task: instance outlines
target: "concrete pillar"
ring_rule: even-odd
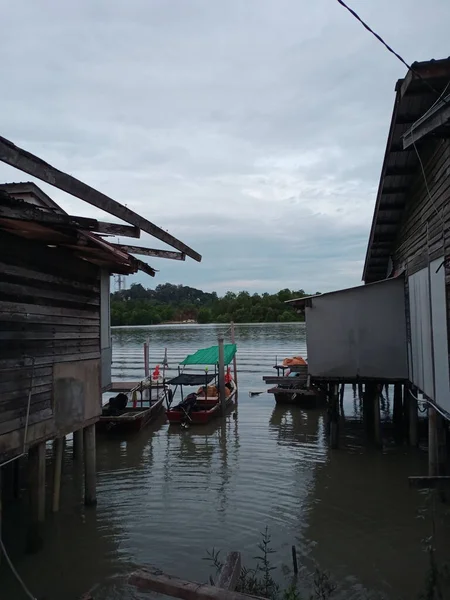
[[[62,469],[62,464],[64,445],[64,438],[58,438],[54,440],[54,462],[53,485],[52,512],[59,512],[60,500],[61,479]]]
[[[95,424],[85,427],[83,431],[84,435],[84,450],[85,488],[85,506],[94,506],[97,504],[96,491],[96,447]]]
[[[73,432],[73,460],[82,460],[83,456],[83,429]]]

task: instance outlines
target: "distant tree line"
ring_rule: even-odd
[[[252,295],[244,290],[238,293],[228,292],[220,298],[215,292],[209,293],[188,286],[167,284],[158,285],[155,289],[146,289],[140,284],[132,284],[129,289],[111,294],[111,317],[112,325],[146,325],[193,320],[199,323],[224,323],[232,321],[239,323],[280,322],[302,321],[304,317],[285,304],[286,300],[307,296],[304,290],[293,291],[284,289],[274,294],[265,293]]]

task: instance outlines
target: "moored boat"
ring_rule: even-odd
[[[168,382],[174,389],[168,400],[166,414],[169,424],[178,424],[185,428],[191,425],[200,425],[208,423],[215,417],[222,414],[224,408],[230,406],[233,402],[237,392],[236,384],[231,377],[229,366],[224,374],[225,386],[225,396],[223,404],[219,394],[218,346],[203,349],[187,357],[180,363],[179,374]],[[228,366],[236,352],[236,344],[224,345],[224,366]],[[204,373],[195,373],[183,371],[185,367],[191,365],[205,365]],[[184,398],[182,389],[187,386],[198,388]],[[179,387],[182,401],[173,406],[173,398]],[[214,373],[209,372],[209,366],[214,365]]]
[[[97,430],[101,432],[114,433],[129,433],[139,431],[154,421],[161,412],[163,408],[164,400],[168,396],[170,391],[164,383],[154,382],[148,379],[142,381],[127,392],[122,391],[114,397],[110,398],[108,402],[102,407],[102,414],[96,424]]]

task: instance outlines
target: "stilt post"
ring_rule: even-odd
[[[428,410],[428,454],[429,472],[429,476],[435,476],[439,475],[438,470],[438,453],[437,430],[437,412],[433,406],[429,405]]]
[[[149,363],[149,346],[148,342],[144,342],[144,370],[145,378],[148,378],[150,374]]]
[[[30,502],[30,524],[27,537],[27,550],[30,552],[36,552],[42,547],[42,540],[40,532],[40,525],[45,519],[45,469],[46,465],[45,458],[45,442],[42,442],[29,448],[28,455],[28,479]]]
[[[223,336],[218,336],[218,359],[219,363],[218,368],[218,373],[219,391],[221,404],[222,414],[225,414],[226,405],[225,388],[225,375],[224,371],[225,367],[224,360],[224,340]]]
[[[393,416],[394,434],[395,440],[398,444],[402,443],[403,435],[403,387],[401,383],[395,383],[394,386],[393,409]]]
[[[330,419],[330,444],[332,449],[337,449],[339,446],[339,398],[338,385],[332,385]]]
[[[377,447],[381,447],[382,445],[381,425],[380,410],[380,394],[379,390],[375,387],[373,395],[373,408],[374,438],[374,442]]]
[[[84,462],[85,476],[85,506],[94,506],[97,504],[96,491],[96,447],[95,426],[95,425],[90,425],[84,428],[83,432],[84,436],[84,448],[85,458]]]
[[[73,432],[73,460],[82,460],[83,456],[83,428]]]
[[[346,384],[342,383],[340,389],[340,391],[339,400],[341,408],[343,406],[343,402],[345,393],[345,385]]]
[[[234,355],[233,360],[233,372],[234,382],[237,389],[237,362],[236,355]],[[231,343],[235,345],[235,326],[233,320],[231,323]]]
[[[62,463],[64,444],[63,438],[58,438],[54,440],[54,461],[53,484],[52,511],[55,513],[59,511],[60,501],[61,478],[62,470]]]
[[[405,386],[405,396],[408,395],[408,402],[409,420],[409,444],[414,447],[418,446],[419,439],[418,432],[418,404],[415,393],[413,394],[411,389]]]

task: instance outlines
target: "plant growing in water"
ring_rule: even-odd
[[[314,576],[312,591],[307,599],[301,593],[295,580],[282,591],[272,575],[276,568],[270,563],[270,556],[276,552],[270,545],[271,539],[267,526],[261,534],[261,541],[258,545],[259,554],[254,557],[256,565],[253,569],[242,565],[239,581],[236,587],[236,591],[272,600],[328,600],[337,588],[327,573],[316,569]],[[220,550],[207,551],[205,560],[209,561],[215,569],[215,577],[219,573],[223,566],[220,556]],[[210,576],[210,583],[214,586],[214,578]]]

